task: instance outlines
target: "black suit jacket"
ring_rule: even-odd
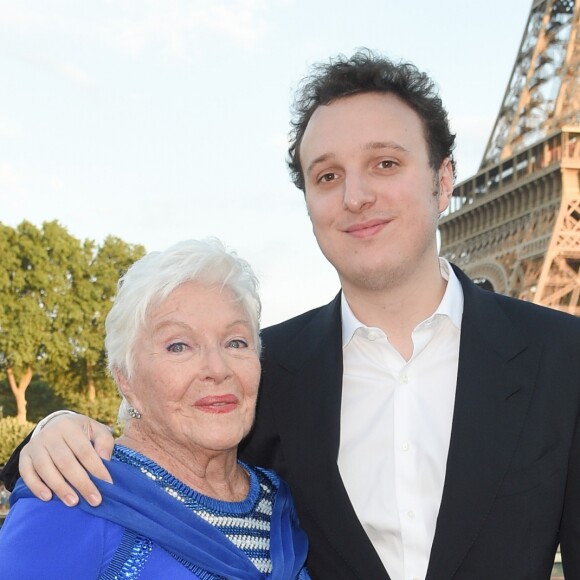
[[[455,407],[443,495],[426,580],[548,580],[557,546],[560,541],[567,580],[580,580],[580,319],[481,290],[456,268],[465,296]],[[340,295],[330,304],[264,330],[262,385],[255,427],[241,451],[248,461],[275,468],[291,485],[301,522],[310,537],[309,567],[314,577],[331,580],[381,580],[389,577],[352,508],[337,467],[342,379]],[[361,469],[373,458],[361,456]]]

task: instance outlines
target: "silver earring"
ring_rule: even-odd
[[[134,419],[140,419],[142,416],[140,412],[132,406],[130,404],[127,409],[129,416]]]

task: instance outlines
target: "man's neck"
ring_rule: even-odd
[[[429,268],[419,271],[413,276],[389,287],[380,289],[369,289],[343,282],[343,292],[350,307],[357,319],[364,324],[382,329],[388,337],[390,342],[407,361],[413,354],[412,332],[418,324],[433,314],[442,300],[447,284],[440,271],[439,260]]]

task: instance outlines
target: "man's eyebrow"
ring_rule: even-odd
[[[408,152],[408,149],[396,142],[392,141],[374,141],[364,144],[362,150],[389,149],[404,152]],[[335,153],[325,153],[312,160],[306,169],[306,174],[309,174],[316,165],[327,161],[335,157]]]
[[[306,170],[306,174],[309,174],[316,165],[325,162],[330,159],[334,157],[335,157],[335,155],[331,153],[325,153],[315,158],[308,166]]]
[[[373,141],[366,144],[363,147],[364,150],[385,149],[393,149],[398,151],[407,152],[409,151],[400,144],[396,142],[392,141],[380,142]]]

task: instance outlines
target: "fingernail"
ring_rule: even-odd
[[[100,501],[100,497],[99,496],[95,494],[91,494],[89,497],[89,504],[92,506],[96,506],[98,505]]]
[[[111,453],[105,450],[98,450],[97,452],[100,458],[104,460],[109,461],[111,460]]]
[[[52,496],[50,492],[44,491],[40,493],[40,498],[44,501],[50,501]]]
[[[75,506],[78,502],[78,498],[77,498],[73,495],[68,495],[64,497],[64,502],[67,506],[71,507]]]

